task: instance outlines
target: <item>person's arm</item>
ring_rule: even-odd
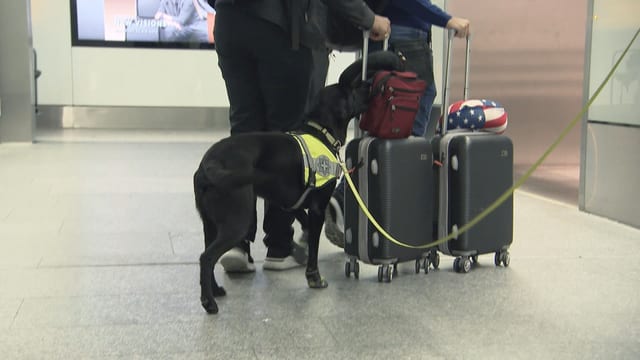
[[[413,14],[421,19],[422,19],[433,25],[445,28],[447,23],[452,17],[452,16],[430,1],[428,0],[392,0],[395,7],[404,9],[408,13]]]
[[[199,16],[192,0],[182,0],[180,5],[179,14],[174,19],[182,26],[188,25],[191,20]]]
[[[390,29],[390,23],[388,18],[374,14],[374,12],[361,0],[324,0],[327,6],[334,12],[343,15],[346,19],[362,29],[370,31],[370,37],[374,40],[381,40],[388,36]]]
[[[393,0],[396,6],[404,8],[410,13],[415,14],[429,23],[436,26],[449,29],[455,29],[457,37],[466,37],[470,32],[470,20],[463,18],[455,17],[449,14],[436,5],[427,0]]]

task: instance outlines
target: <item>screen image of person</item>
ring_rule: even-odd
[[[161,0],[157,11],[154,17],[158,20],[162,20],[165,26],[160,31],[160,41],[167,42],[188,42],[213,43],[213,26],[215,19],[215,10],[204,0]]]

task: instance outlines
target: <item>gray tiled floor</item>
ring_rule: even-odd
[[[551,200],[535,193],[535,185],[515,194],[515,237],[510,268],[494,268],[492,256],[481,256],[479,266],[464,276],[451,271],[451,258],[443,257],[440,271],[416,275],[411,264],[403,264],[392,284],[377,283],[377,268],[362,264],[359,280],[344,277],[344,253],[323,239],[320,266],[331,286],[323,291],[307,289],[302,268],[284,272],[263,272],[260,266],[265,252],[261,243],[254,246],[258,269],[255,274],[230,276],[215,269],[230,295],[220,300],[220,315],[206,316],[199,303],[197,259],[202,248],[202,235],[191,192],[191,176],[204,150],[219,134],[78,131],[42,132],[36,145],[0,144],[0,353],[3,359],[95,358],[100,359],[158,358],[179,359],[566,359],[640,359],[640,230],[578,211],[570,201]]]

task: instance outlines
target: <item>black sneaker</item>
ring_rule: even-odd
[[[333,195],[331,198],[325,212],[325,220],[324,229],[325,235],[331,243],[341,248],[344,248],[344,231],[343,202],[342,197]]]

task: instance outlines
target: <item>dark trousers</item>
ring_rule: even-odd
[[[297,129],[302,123],[310,84],[312,64],[312,55],[310,49],[302,47],[296,50],[291,49],[291,39],[288,32],[278,26],[231,5],[220,5],[217,9],[216,21],[214,30],[219,67],[224,78],[230,105],[230,116],[231,134],[259,131],[287,131]],[[277,257],[285,257],[291,253],[293,214],[265,201],[265,213],[263,227],[266,235],[264,242],[268,249],[268,256]],[[256,226],[252,226],[246,238],[253,241],[255,237]]]
[[[312,72],[309,87],[309,92],[307,102],[306,111],[309,111],[315,103],[317,96],[321,89],[325,86],[328,73],[329,63],[329,56],[332,50],[326,48],[312,50]]]

